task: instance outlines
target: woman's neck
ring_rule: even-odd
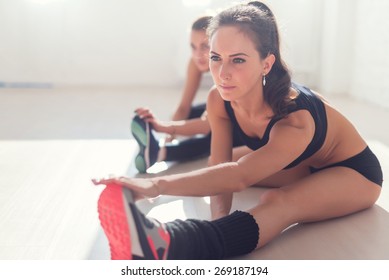
[[[253,119],[262,118],[267,119],[273,117],[273,112],[270,106],[265,102],[261,88],[261,92],[255,92],[248,94],[241,98],[233,101],[232,100],[231,104],[235,112],[238,112],[242,116],[248,119]]]

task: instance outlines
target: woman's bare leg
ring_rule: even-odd
[[[373,205],[378,198],[381,188],[377,185],[370,181],[354,170],[344,167],[334,167],[315,173],[287,186],[275,189],[271,189],[267,191],[261,196],[259,205],[249,211],[253,216],[259,225],[260,235],[259,242],[257,248],[262,247],[278,235],[289,226],[301,222],[310,222],[323,220],[342,216],[356,212],[367,208]]]

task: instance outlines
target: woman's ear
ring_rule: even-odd
[[[264,59],[263,63],[264,61],[263,65],[264,63],[263,73],[266,75],[271,71],[272,67],[275,62],[275,58],[276,59],[274,54],[270,54]]]

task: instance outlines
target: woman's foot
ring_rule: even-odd
[[[109,241],[112,259],[166,259],[170,243],[170,236],[163,224],[154,219],[147,218],[144,214],[140,212],[134,202],[131,190],[118,185],[113,184],[107,186],[101,194],[98,203],[98,210],[100,222]]]
[[[135,139],[138,143],[139,147],[139,152],[135,158],[135,165],[139,173],[146,173],[147,169],[157,162],[158,155],[159,151],[159,144],[152,133],[150,124],[141,119],[139,116],[135,116],[132,121],[131,126],[131,132]]]

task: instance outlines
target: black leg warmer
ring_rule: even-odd
[[[227,216],[214,221],[205,221],[190,219],[185,221],[177,220],[166,224],[167,230],[171,237],[171,243],[169,247],[168,259],[220,259],[227,258],[249,253],[255,249],[259,240],[259,228],[254,218],[248,212],[237,211]]]

